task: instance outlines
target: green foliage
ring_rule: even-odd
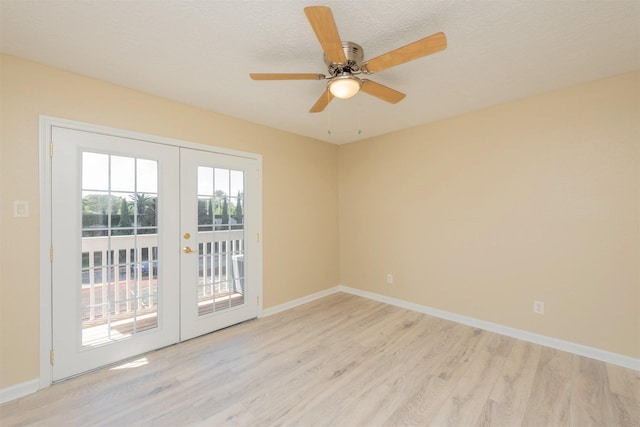
[[[213,204],[212,218],[215,217],[221,218],[219,217],[222,213],[222,204],[221,200],[222,200],[226,198],[226,194],[224,191],[218,190],[214,193]]]
[[[105,215],[96,213],[88,212],[82,212],[82,224],[83,228],[91,228],[106,227],[107,225],[108,217]]]
[[[83,201],[82,224],[84,229],[95,229],[95,231],[86,230],[84,235],[102,235],[109,226],[119,228],[127,227],[131,228],[135,223],[139,227],[157,227],[157,197],[142,193],[136,193],[129,196],[130,203],[123,197],[105,194],[91,194],[84,197]],[[120,235],[133,234],[133,230],[114,230],[113,234]],[[148,228],[136,231],[140,234],[156,233],[156,229]]]
[[[151,202],[153,198],[149,196],[144,193],[136,193],[129,196],[136,208],[138,216],[143,216],[147,207]]]
[[[229,218],[229,209],[228,202],[226,197],[224,197],[222,204],[221,210],[221,214],[219,216],[221,221],[221,225],[216,226],[216,230],[228,230]],[[218,217],[218,215],[215,216]]]
[[[222,224],[228,224],[229,222],[229,215],[227,198],[225,197],[223,201],[221,218],[222,220]]]
[[[211,200],[210,198],[207,202],[206,221],[207,221],[206,224],[213,224],[214,212],[213,205]]]
[[[200,225],[207,224],[207,204],[205,200],[199,198],[197,202],[198,206],[198,224]]]
[[[213,207],[211,199],[198,199],[198,225],[208,225],[213,224]]]
[[[241,195],[242,194],[238,193],[237,202],[235,209],[234,218],[237,225],[233,227],[237,229],[243,228],[242,227],[243,220],[243,211]]]
[[[113,214],[117,214],[122,198],[118,196],[103,194],[91,194],[83,197],[83,212],[87,212],[99,214],[105,214],[109,213]]]
[[[129,205],[126,199],[122,198],[120,210],[120,219],[118,225],[119,228],[128,228],[132,226],[131,218],[129,212]],[[119,230],[119,234],[130,234],[130,231],[126,230]]]

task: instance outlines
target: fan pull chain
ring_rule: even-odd
[[[361,129],[361,125],[362,113],[361,115],[362,109],[362,105],[361,97],[358,97],[357,101],[359,105],[358,106],[357,110],[358,118],[357,122],[358,124],[358,132],[357,130],[358,135],[360,135],[362,131]]]
[[[331,128],[330,123],[331,125],[330,116],[331,112],[330,108],[328,112],[327,110],[327,116],[326,114],[327,120],[327,130],[329,135],[331,135]],[[327,89],[326,93],[328,101],[328,104],[330,101],[330,93]]]
[[[362,135],[362,103],[361,99],[354,99],[353,101],[357,102],[358,104],[356,111],[357,116],[356,120],[357,126],[356,131],[358,135]],[[326,110],[327,128],[327,134],[332,136],[331,123],[332,123],[331,116],[332,115],[331,110]],[[350,131],[345,129],[342,133],[347,133]]]

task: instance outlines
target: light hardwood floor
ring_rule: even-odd
[[[0,406],[0,425],[93,426],[151,425],[156,426],[200,425],[272,426],[455,426],[640,426],[640,372],[630,370],[354,296],[339,293],[276,315],[249,322],[129,360],[137,363],[117,365],[89,373]]]

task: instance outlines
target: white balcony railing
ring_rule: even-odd
[[[144,309],[144,305],[150,305],[150,301],[143,301],[140,296],[146,295],[147,299],[155,296],[155,278],[153,274],[154,256],[157,252],[157,234],[102,237],[86,237],[82,239],[83,260],[88,260],[88,265],[83,265],[82,278],[83,320],[90,320],[106,317],[110,314],[116,315],[125,312]]]
[[[86,237],[82,238],[83,263],[82,278],[83,320],[88,321],[122,315],[135,311],[140,313],[155,305],[157,294],[157,263],[158,243],[157,234]],[[242,292],[242,267],[238,260],[242,260],[244,248],[244,230],[240,230],[199,232],[197,237],[199,260],[198,299],[203,300],[223,293]]]

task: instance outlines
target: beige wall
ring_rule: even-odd
[[[341,284],[496,323],[629,356],[640,356],[640,73],[632,73],[488,109],[340,147],[340,222]],[[531,313],[534,299],[545,301],[546,313],[542,316]],[[385,285],[386,273],[394,274],[394,286]]]
[[[1,56],[0,189],[1,193],[0,226],[0,389],[38,377],[39,337],[39,274],[38,270],[39,214],[38,120],[40,114],[257,153],[263,156],[264,308],[266,308],[338,285],[338,207],[338,146],[271,129],[59,70],[8,56]],[[12,200],[29,200],[32,216],[27,219],[12,218]]]
[[[1,56],[0,113],[0,389],[38,377],[39,276],[37,254],[39,239],[38,118],[41,114],[263,154],[264,308],[341,284],[629,356],[640,357],[640,72],[600,81],[339,147],[231,118],[9,56]],[[32,215],[29,219],[12,218],[12,200],[30,200]],[[544,317],[532,314],[533,299],[547,303]],[[386,272],[395,275],[395,285],[385,285]]]

